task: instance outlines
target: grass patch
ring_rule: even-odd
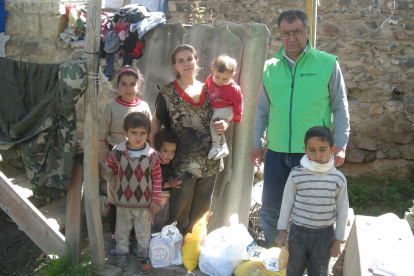
[[[47,260],[44,267],[40,271],[40,275],[55,276],[77,276],[81,275],[84,276],[88,276],[97,275],[95,272],[97,267],[91,264],[90,263],[90,256],[88,255],[84,256],[81,262],[76,263],[71,261],[70,254],[65,255],[61,259],[54,255],[53,258]]]
[[[353,208],[355,213],[361,215],[378,216],[387,213],[395,213],[398,217],[403,218],[405,212],[413,206],[414,192],[414,182],[410,181],[398,180],[400,179],[390,180],[385,177],[380,177],[376,179],[350,179],[348,182],[348,194],[350,207]]]

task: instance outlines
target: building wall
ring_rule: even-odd
[[[391,13],[394,0],[380,0],[375,1],[367,0],[319,0],[317,30],[317,49],[339,56],[341,67],[347,87],[351,122],[351,135],[347,150],[347,162],[362,163],[372,162],[379,159],[386,159],[390,160],[401,159],[414,160],[414,143],[413,139],[414,129],[414,49],[414,0],[397,0],[394,15],[386,22]],[[294,9],[305,11],[306,0],[252,0],[248,1],[232,0],[223,0],[219,1],[199,1],[201,6],[208,7],[204,20],[219,24],[223,22],[243,23],[254,22],[266,24],[270,32],[268,58],[272,57],[282,45],[276,18],[284,11]],[[189,23],[191,10],[194,1],[170,1],[168,3],[170,22]]]
[[[60,39],[59,34],[63,31],[67,24],[64,16],[65,10],[64,6],[57,3],[53,3],[25,2],[15,3],[11,1],[6,1],[5,8],[9,13],[6,17],[6,25],[5,32],[10,38],[5,45],[5,55],[9,58],[26,62],[43,63],[59,63],[69,58],[84,55],[81,48],[71,50],[65,42]]]

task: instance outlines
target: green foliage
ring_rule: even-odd
[[[401,218],[404,216],[404,212],[413,206],[414,190],[414,183],[400,180],[390,181],[384,177],[377,178],[376,184],[383,182],[382,185],[372,185],[366,179],[360,182],[348,183],[348,194],[350,207],[353,208],[356,214],[378,216],[387,213],[393,213],[397,215]]]
[[[204,20],[204,16],[206,13],[207,8],[202,6],[200,6],[200,1],[194,1],[194,6],[192,5],[190,5],[190,9],[191,7],[189,18],[190,16],[190,23],[194,25],[194,24],[206,22]]]
[[[50,276],[79,276],[77,275],[87,276],[98,275],[94,272],[96,269],[96,267],[90,264],[90,260],[89,255],[84,256],[83,260],[81,262],[77,263],[72,262],[70,258],[70,253],[65,256],[59,259],[57,256],[53,256],[53,258],[46,261],[46,265],[41,269],[41,275]]]

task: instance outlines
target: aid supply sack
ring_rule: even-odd
[[[153,267],[163,267],[173,265],[182,265],[182,256],[181,248],[183,240],[183,236],[179,232],[179,230],[174,226],[168,225],[163,228],[161,232],[156,233],[152,234],[153,237],[150,242],[150,257]]]
[[[234,271],[234,275],[237,276],[285,276],[286,274],[286,270],[282,269],[278,271],[277,272],[266,269],[262,261],[248,261],[239,265]]]
[[[174,255],[172,263],[172,265],[181,265],[182,263],[182,250],[183,236],[175,226],[167,225],[162,229],[161,233],[161,237],[166,238],[170,238],[173,240],[174,244]]]
[[[184,240],[182,247],[182,260],[184,265],[189,272],[191,272],[196,268],[198,263],[201,250],[204,243],[207,231],[206,226],[211,216],[211,212],[206,212],[203,217],[199,219],[193,227],[192,232],[185,235]]]
[[[149,256],[151,261],[152,266],[155,268],[168,266],[172,265],[174,257],[175,251],[174,243],[173,239],[169,238],[162,238],[160,233],[156,233],[154,237],[151,239],[150,244]]]
[[[253,239],[244,225],[238,223],[238,215],[235,214],[230,217],[230,227],[223,227],[216,230],[207,235],[205,245],[201,252],[199,260],[199,268],[204,273],[215,276],[229,276],[233,275],[234,269],[244,261],[249,259],[247,251],[247,247],[252,243]]]

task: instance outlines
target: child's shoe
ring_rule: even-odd
[[[208,157],[208,159],[210,159],[217,155],[220,151],[220,148],[218,148],[212,147],[209,152]]]
[[[131,237],[129,240],[129,244],[130,254],[135,255],[137,254],[137,242],[136,237]]]
[[[227,145],[228,144],[224,144],[220,149],[220,150],[214,158],[214,160],[217,160],[225,157],[229,155],[229,151]]]
[[[150,272],[152,268],[150,259],[149,258],[141,257],[143,258],[138,258],[138,263],[139,261],[140,265],[138,268],[139,273],[144,274],[146,274]]]
[[[116,266],[122,269],[122,271],[128,270],[127,269],[128,267],[128,263],[126,254],[122,253],[118,253],[120,254],[117,254]]]
[[[115,256],[118,254],[116,253],[115,252],[116,242],[115,235],[112,235],[111,241],[109,247],[109,254],[113,256]]]

